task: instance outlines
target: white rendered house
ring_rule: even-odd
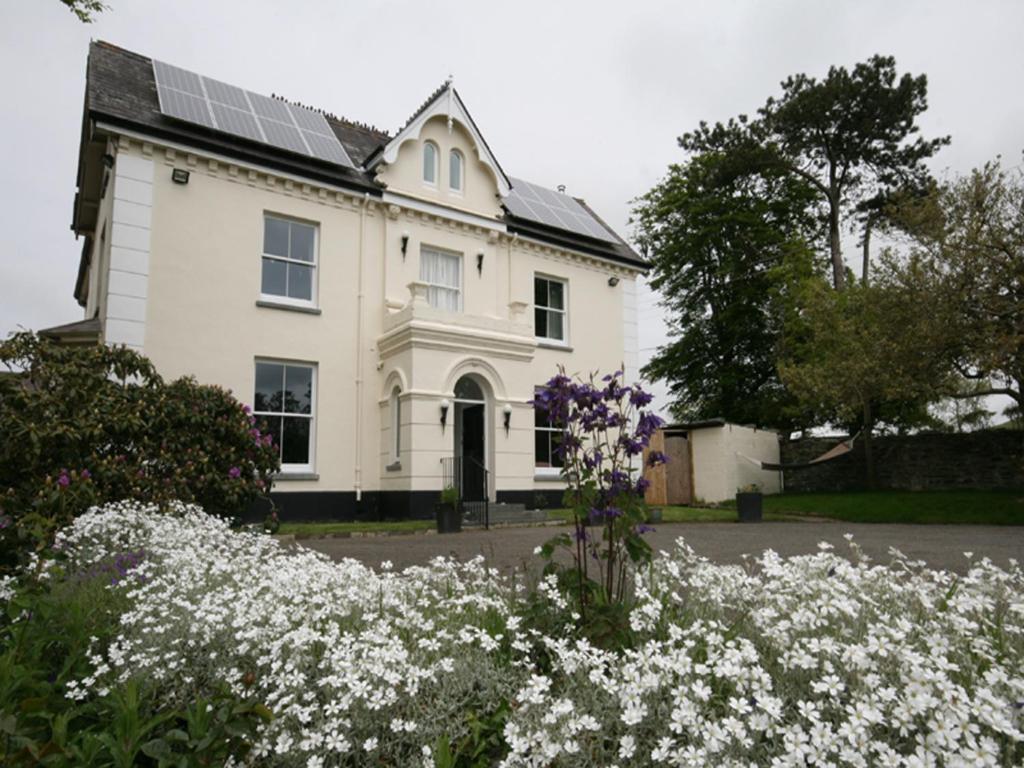
[[[86,319],[45,332],[59,338],[129,345],[147,355],[166,378],[188,374],[229,388],[271,425],[282,452],[282,471],[275,483],[275,499],[286,517],[348,519],[359,513],[398,517],[427,515],[455,463],[480,468],[463,489],[496,501],[557,503],[562,487],[550,430],[536,424],[530,404],[534,389],[563,366],[570,372],[611,371],[625,364],[627,380],[637,377],[636,279],[645,262],[580,200],[507,176],[450,83],[438,88],[395,135],[244,90],[97,41],[90,50],[73,228],[85,241],[75,293]]]

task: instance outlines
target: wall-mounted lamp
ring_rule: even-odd
[[[179,184],[188,184],[190,176],[190,173],[187,169],[172,169],[172,182]]]
[[[447,421],[447,417],[449,409],[451,404],[448,399],[442,399],[440,403],[440,421],[442,428],[442,432],[444,431]]]
[[[410,236],[408,232],[403,232],[401,236],[401,252],[403,260],[404,261],[406,257],[408,244]]]
[[[504,428],[507,437],[510,431],[510,424],[512,412],[512,406],[506,403],[503,409],[504,419]]]
[[[613,276],[608,278],[608,285],[611,287],[615,287],[619,284],[620,280],[617,276]]]
[[[484,258],[485,254],[483,252],[479,252],[476,257],[477,263],[478,275],[482,275],[482,270]]]

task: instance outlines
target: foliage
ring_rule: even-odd
[[[440,503],[453,507],[457,507],[460,501],[459,489],[453,485],[449,485],[443,489],[440,495]]]
[[[905,202],[894,215],[913,239],[912,257],[925,263],[935,274],[930,286],[934,304],[946,305],[951,324],[947,363],[961,376],[980,385],[967,393],[951,388],[947,395],[973,398],[988,394],[1003,394],[1012,398],[1018,406],[1024,404],[1024,170],[1005,171],[998,160],[936,189],[930,197]]]
[[[779,381],[775,362],[786,316],[785,286],[792,282],[791,271],[805,276],[813,272],[812,255],[807,243],[815,238],[816,224],[810,214],[814,191],[801,179],[782,172],[758,146],[737,136],[738,126],[707,137],[702,152],[680,165],[672,165],[666,178],[640,199],[634,211],[638,239],[652,263],[652,287],[661,292],[668,315],[671,342],[660,349],[643,371],[648,378],[667,380],[673,399],[673,414],[684,421],[716,416],[735,422],[785,428],[791,426],[792,401]]]
[[[614,618],[622,612],[630,567],[649,561],[652,552],[643,538],[646,516],[643,495],[648,481],[634,478],[636,458],[642,455],[656,429],[664,422],[646,408],[653,398],[638,385],[623,385],[621,370],[603,377],[599,385],[594,374],[587,382],[571,380],[562,370],[537,391],[532,405],[546,417],[548,423],[562,429],[555,452],[562,461],[562,475],[568,485],[563,502],[573,510],[573,534],[562,534],[544,545],[540,551],[549,562],[545,572],[557,577],[559,587],[568,590],[578,608],[582,627],[588,631],[614,629]],[[570,573],[550,558],[559,546],[572,553],[574,567]],[[666,462],[664,454],[652,450],[646,459],[651,466]],[[600,540],[588,529],[591,525],[602,531]]]
[[[11,523],[1,531],[8,565],[16,552],[45,547],[55,530],[95,503],[139,496],[160,504],[175,499],[200,502],[216,514],[237,515],[270,489],[271,475],[279,468],[278,455],[269,435],[263,435],[246,409],[222,388],[200,384],[187,377],[166,384],[146,358],[124,347],[58,345],[28,333],[18,333],[0,343],[0,362],[18,373],[0,378],[0,513]]]
[[[465,564],[443,559],[399,573],[371,570],[349,559],[336,564],[311,551],[286,551],[270,537],[234,532],[224,522],[188,508],[172,516],[138,504],[118,504],[80,516],[59,540],[75,568],[86,569],[122,550],[147,553],[131,579],[111,589],[129,602],[106,653],[95,652],[75,694],[89,701],[98,691],[144,672],[147,683],[167,702],[194,698],[196,686],[226,685],[237,692],[249,691],[272,707],[276,718],[260,725],[252,760],[269,768],[402,765],[431,766],[536,766],[777,765],[1019,765],[1024,758],[1021,702],[1024,698],[1024,575],[1017,563],[1005,571],[984,560],[968,560],[965,575],[930,570],[897,554],[890,566],[873,566],[854,545],[847,558],[827,550],[786,560],[769,551],[742,567],[713,565],[679,542],[672,551],[639,568],[633,577],[634,602],[625,614],[631,646],[601,647],[571,631],[572,609],[559,589],[537,590],[551,605],[552,631],[542,633],[522,618],[526,596],[517,581],[487,569],[480,558]]]
[[[82,23],[91,23],[95,20],[95,16],[108,9],[108,6],[100,0],[60,0]]]
[[[5,602],[5,616],[0,622],[0,762],[8,766],[54,765],[87,768],[94,766],[194,766],[223,765],[229,756],[244,757],[254,736],[256,723],[270,714],[260,705],[219,692],[208,698],[200,696],[181,709],[166,709],[142,675],[98,691],[96,697],[76,702],[66,697],[67,684],[92,673],[88,655],[91,648],[109,648],[122,613],[130,607],[123,591],[111,587],[131,580],[144,554],[132,552],[97,562],[82,572],[66,572],[56,562],[41,580],[29,580]]]

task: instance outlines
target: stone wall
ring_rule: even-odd
[[[928,433],[904,436],[874,437],[873,444],[878,488],[908,490],[968,489],[1024,489],[1024,432],[1011,430],[988,430],[966,434]],[[812,468],[784,471],[784,485],[787,492],[825,492],[863,489],[865,485],[864,443],[858,438],[851,453]],[[806,462],[824,453],[840,441],[836,438],[807,438],[797,441],[782,441],[780,454],[783,464]]]

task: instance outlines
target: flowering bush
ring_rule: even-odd
[[[599,384],[593,374],[588,381],[573,380],[561,371],[537,391],[532,405],[546,417],[548,423],[561,429],[555,450],[568,486],[564,503],[573,510],[574,532],[554,539],[540,551],[549,559],[557,545],[567,547],[573,556],[576,577],[560,579],[578,604],[582,625],[593,627],[594,619],[610,620],[626,596],[628,564],[650,560],[650,548],[642,538],[646,517],[643,495],[648,481],[641,477],[634,479],[637,461],[663,420],[646,409],[653,398],[638,385],[624,385],[621,370],[603,377]],[[647,457],[651,466],[665,461],[664,454],[652,450]],[[598,524],[602,533],[600,540],[588,532],[588,525]],[[551,562],[549,572],[558,572],[558,564]],[[590,609],[598,608],[598,616],[587,616]],[[597,579],[591,577],[591,570],[597,570]]]
[[[269,490],[270,475],[278,469],[278,452],[245,409],[228,391],[184,378],[166,384],[147,359],[126,348],[97,345],[75,347],[61,346],[22,332],[0,343],[0,363],[20,373],[0,377],[0,541],[9,566],[15,553],[47,545],[55,530],[94,504],[126,498],[145,498],[159,504],[175,499],[198,502],[217,514],[236,515]]]
[[[350,559],[335,565],[316,552],[286,550],[269,537],[237,532],[193,506],[167,514],[143,505],[123,503],[90,510],[57,538],[70,566],[83,572],[124,552],[142,553],[109,588],[128,602],[115,636],[92,645],[89,672],[67,686],[68,696],[86,701],[131,678],[144,677],[170,702],[181,703],[218,686],[265,703],[276,717],[259,725],[253,753],[235,763],[269,766],[449,765],[556,766],[930,766],[1019,765],[1024,759],[1024,571],[999,569],[987,560],[973,561],[966,576],[932,571],[895,553],[891,566],[873,566],[853,546],[852,561],[827,550],[786,560],[769,551],[745,567],[713,565],[681,543],[635,573],[630,648],[604,649],[572,635],[540,633],[520,618],[526,596],[522,587],[486,568],[480,559],[461,564],[442,559],[396,574],[385,562],[378,573]],[[572,610],[551,574],[538,589],[553,611]]]

